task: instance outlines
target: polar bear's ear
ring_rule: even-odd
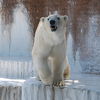
[[[41,16],[40,21],[44,22],[44,18],[46,17],[42,17]]]
[[[69,18],[67,17],[69,16],[65,15],[63,16],[64,20],[67,20]]]

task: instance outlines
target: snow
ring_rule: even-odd
[[[73,74],[74,78],[71,80],[65,80],[66,86],[62,87],[57,87],[47,86],[42,84],[41,81],[39,81],[34,78],[30,78],[29,80],[25,81],[25,82],[22,88],[22,100],[99,100],[100,98],[100,87],[99,82],[100,84],[100,80],[99,76],[86,75],[80,74]]]
[[[23,84],[25,80],[21,80],[11,79],[6,78],[8,79],[4,78],[0,78],[0,100],[23,100],[21,99],[22,97],[22,84]]]

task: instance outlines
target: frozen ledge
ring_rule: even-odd
[[[50,86],[45,86],[42,82],[35,79],[34,77],[29,79],[29,80],[10,79],[0,78],[0,100],[100,100],[100,76],[98,75],[92,75],[80,74],[76,74],[76,73],[72,76],[71,80],[65,80],[66,86],[62,87],[54,87],[54,88]]]
[[[47,86],[43,85],[40,81],[38,81],[34,78],[32,78],[26,81],[23,86],[22,89],[22,100],[100,100],[100,80],[99,76],[94,76],[94,77],[91,75],[81,75],[77,77],[77,74],[75,77],[75,79],[72,80],[67,80],[65,81],[66,85],[65,87],[56,87],[52,88],[51,86]],[[77,79],[79,80],[74,80]]]
[[[3,78],[0,78],[0,100],[22,100],[22,86],[25,80],[9,79]]]

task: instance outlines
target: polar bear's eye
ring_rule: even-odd
[[[61,20],[59,19],[61,18],[57,17],[58,20]]]
[[[49,17],[48,20],[49,22]]]

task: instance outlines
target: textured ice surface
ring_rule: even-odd
[[[74,78],[76,79],[70,80],[66,80],[65,83],[66,81],[66,86],[64,87],[58,88],[60,87],[54,87],[54,88],[51,86],[47,86],[43,85],[40,81],[38,81],[34,78],[32,78],[26,81],[23,86],[22,89],[23,93],[22,91],[22,100],[42,100],[40,99],[45,100],[100,100],[100,85],[99,87],[100,78],[96,76],[85,75],[77,74],[75,75],[74,73]],[[79,80],[74,80],[77,79]],[[98,80],[98,84],[97,82]],[[32,92],[29,92],[30,91]]]
[[[27,12],[25,8],[22,4],[18,4],[20,5],[16,5],[16,6],[13,10],[13,7],[9,8],[11,7],[5,8],[7,10],[5,10],[0,7],[0,58],[3,57],[8,58],[9,56],[9,59],[13,57],[14,59],[14,57],[17,58],[15,57],[19,58],[17,57],[24,59],[30,57],[31,57],[31,52],[33,44],[33,39],[30,27],[30,22],[29,24],[28,16]],[[3,6],[5,6],[4,4]],[[12,6],[14,6],[13,4]]]
[[[68,42],[68,48],[67,52],[70,64],[72,65],[72,70],[75,71],[79,71],[87,73],[91,73],[100,74],[100,55],[99,57],[100,53],[100,19],[99,21],[100,17],[99,15],[96,15],[89,17],[88,21],[88,25],[84,26],[85,25],[80,25],[82,24],[81,22],[77,22],[79,26],[77,26],[79,29],[77,34],[73,33],[74,34],[70,33],[73,35],[69,35]],[[82,32],[84,31],[86,30],[86,32]]]
[[[18,79],[26,79],[30,77],[34,76],[34,68],[32,64],[32,61],[28,60],[30,61],[20,61],[22,60],[19,61],[15,60],[17,61],[13,60],[0,60],[0,77],[3,78],[11,78],[15,79],[13,78]]]

